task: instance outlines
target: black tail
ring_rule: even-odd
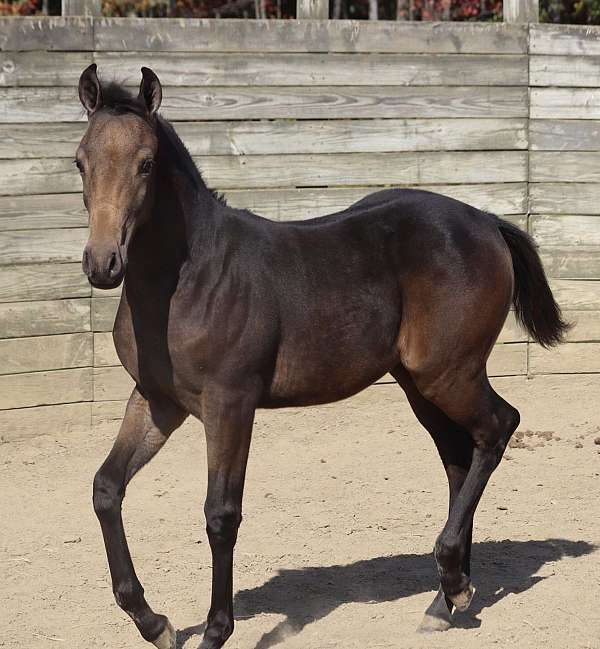
[[[519,228],[499,218],[498,227],[510,251],[513,264],[515,283],[513,301],[517,317],[535,341],[547,348],[560,343],[571,326],[562,319],[561,311],[552,294],[535,243],[531,237]]]

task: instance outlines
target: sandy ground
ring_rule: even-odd
[[[399,647],[412,649],[506,647],[600,649],[600,447],[593,440],[600,435],[599,378],[582,376],[495,380],[496,388],[522,411],[521,433],[490,482],[476,517],[473,577],[478,590],[470,610],[456,618],[456,629],[427,637],[414,632],[438,585],[431,550],[446,513],[446,481],[431,440],[415,421],[398,387],[377,385],[349,401],[323,407],[258,413],[247,481],[245,515],[236,552],[236,631],[227,646],[233,649],[302,649]],[[91,478],[108,450],[116,430],[112,426],[93,436],[44,437],[0,446],[1,570],[0,646],[15,649],[110,647],[116,649],[149,647],[113,601],[99,528],[91,507]],[[207,471],[201,425],[185,425],[149,467],[133,481],[126,500],[125,521],[137,571],[155,610],[167,614],[178,629],[179,647],[197,648],[209,602],[210,583],[209,550],[201,511]]]

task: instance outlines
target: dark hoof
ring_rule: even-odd
[[[417,633],[429,633],[442,632],[448,630],[451,626],[451,622],[445,619],[436,617],[426,613],[417,629]]]
[[[152,642],[158,649],[176,649],[176,634],[175,630],[169,621],[167,619],[167,623],[164,629],[158,637]]]
[[[448,595],[448,597],[452,602],[458,611],[463,612],[467,610],[475,593],[475,589],[472,583],[469,580],[468,586],[462,591],[458,593],[452,595]]]

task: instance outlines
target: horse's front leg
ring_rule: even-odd
[[[162,447],[172,432],[184,421],[186,414],[169,401],[152,399],[148,401],[135,388],[130,397],[121,427],[112,449],[94,478],[93,504],[101,526],[112,580],[113,591],[118,604],[133,620],[144,638],[160,649],[176,649],[175,631],[165,616],[155,614],[145,600],[144,591],[136,575],[126,540],[121,513],[122,502],[128,482]]]
[[[254,416],[259,391],[255,383],[242,388],[226,388],[222,387],[206,389],[203,395],[203,419],[206,433],[208,465],[208,487],[205,505],[206,527],[212,554],[212,594],[206,629],[200,649],[219,649],[233,632],[234,623],[233,612],[233,552],[242,515],[242,500],[245,474]]]

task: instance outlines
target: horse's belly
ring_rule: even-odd
[[[312,405],[331,402],[348,397],[364,389],[380,378],[397,365],[400,359],[395,345],[386,345],[381,342],[375,345],[357,344],[345,347],[333,341],[323,345],[311,346],[298,340],[298,345],[289,348],[284,345],[278,355],[274,375],[269,389],[265,396],[263,407],[275,407]]]

